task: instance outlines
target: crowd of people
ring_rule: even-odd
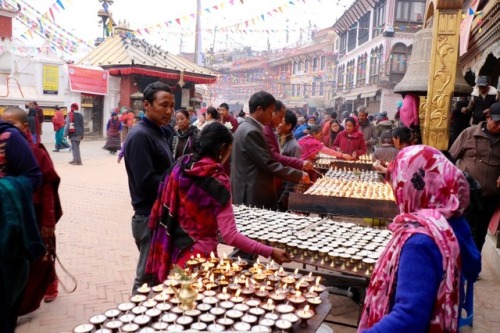
[[[500,204],[500,103],[491,103],[478,123],[463,129],[446,154],[419,142],[419,132],[415,131],[411,114],[415,111],[412,97],[404,96],[398,119],[390,120],[385,112],[372,116],[364,105],[353,112],[316,114],[305,117],[288,110],[284,104],[266,91],[255,92],[249,99],[249,112],[232,116],[226,103],[207,108],[201,115],[190,109],[176,109],[173,90],[166,84],[159,81],[149,84],[144,91],[144,114],[138,115],[126,107],[111,113],[107,126],[107,140],[103,148],[113,154],[119,151],[118,162],[124,160],[134,215],[131,219],[132,234],[139,252],[132,294],[144,283],[153,284],[164,280],[174,265],[184,266],[190,256],[215,254],[220,239],[252,256],[261,255],[282,264],[292,259],[284,250],[261,244],[240,234],[236,227],[232,204],[239,204],[275,210],[287,211],[289,194],[297,183],[309,184],[317,177],[314,162],[319,153],[346,160],[355,160],[366,153],[373,156],[375,168],[385,174],[393,189],[400,213],[389,226],[394,234],[376,266],[369,286],[359,328],[360,332],[410,331],[415,332],[439,331],[456,332],[465,281],[475,281],[481,269],[480,255],[489,221]],[[5,111],[0,122],[0,204],[1,210],[18,208],[32,213],[20,228],[25,228],[31,238],[29,251],[23,251],[17,262],[34,265],[49,251],[55,251],[54,228],[62,213],[57,192],[59,179],[48,154],[40,141],[41,132],[36,103],[27,104],[28,111],[11,109]],[[17,276],[10,276],[9,266],[2,262],[0,298],[9,302],[0,302],[1,331],[12,332],[18,315],[24,311],[25,289],[30,274],[27,267]],[[79,147],[83,136],[83,120],[78,104],[72,103],[66,119],[57,109],[53,121],[56,138],[55,151],[68,148],[66,137],[70,140],[73,159],[69,164],[82,165]],[[57,280],[52,273],[46,280],[41,298],[51,301],[57,296]],[[9,207],[2,198],[18,188],[17,205]],[[464,107],[464,114],[476,115],[477,101]],[[0,222],[2,235],[12,233],[13,227]]]

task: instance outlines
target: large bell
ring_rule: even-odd
[[[420,96],[426,96],[427,94],[429,78],[430,62],[432,43],[432,28],[424,28],[415,34],[411,56],[406,72],[402,80],[395,86],[394,91],[396,93],[414,93]],[[462,75],[461,68],[460,58],[458,58],[454,91],[454,96],[469,96],[472,91],[472,87],[469,86]]]

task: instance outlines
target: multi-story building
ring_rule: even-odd
[[[310,113],[318,109],[328,106],[329,99],[332,97],[332,90],[334,78],[333,71],[337,54],[333,52],[333,48],[337,35],[330,27],[313,33],[311,41],[307,44],[293,50],[279,61],[280,67],[286,70],[283,74],[289,74],[290,78],[285,92],[287,106],[291,108],[304,108]]]
[[[414,34],[422,27],[425,10],[425,0],[356,0],[333,25],[333,30],[338,34],[339,39],[335,46],[335,50],[338,54],[338,60],[335,68],[336,86],[335,95],[330,103],[339,111],[347,110],[351,111],[362,105],[366,105],[371,113],[387,111],[391,117],[395,114],[397,101],[401,99],[401,95],[393,93],[393,88],[404,76],[411,53]]]

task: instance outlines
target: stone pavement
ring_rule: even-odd
[[[138,252],[131,234],[130,220],[132,213],[124,164],[116,164],[117,155],[111,155],[102,148],[104,141],[84,141],[81,145],[83,166],[74,166],[67,163],[71,160],[71,153],[67,152],[51,153],[57,170],[62,179],[60,190],[64,214],[57,227],[57,252],[62,263],[69,272],[78,279],[78,287],[74,293],[68,294],[60,287],[59,297],[52,303],[42,304],[39,310],[20,318],[16,333],[30,333],[69,332],[78,324],[85,323],[90,316],[100,313],[128,299],[131,289]],[[484,267],[481,280],[476,283],[474,328],[463,331],[478,333],[497,333],[500,326],[500,284],[494,278],[489,267]],[[332,311],[329,319],[356,325],[359,307],[348,298],[331,295]],[[73,288],[73,283],[58,265],[57,269],[60,278],[67,288]],[[333,325],[335,333],[354,333],[356,329]],[[52,144],[48,144],[47,149],[52,150]]]

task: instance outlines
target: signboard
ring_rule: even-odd
[[[68,65],[68,70],[70,85],[70,90],[74,92],[88,93],[94,95],[107,95],[108,91],[108,81],[109,75],[108,71],[97,69],[90,68],[82,66]]]
[[[473,0],[469,7],[464,14],[465,16],[462,21],[460,27],[460,33],[459,56],[461,56],[467,52],[470,38],[470,34],[471,28],[479,2],[479,0]]]
[[[43,94],[56,95],[58,94],[59,78],[59,65],[43,65],[43,69],[42,86]]]

